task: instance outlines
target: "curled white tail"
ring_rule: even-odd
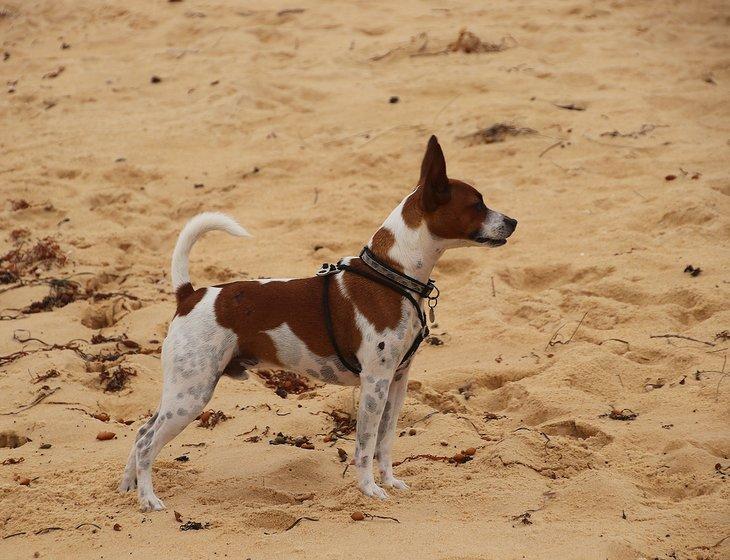
[[[229,216],[218,212],[206,212],[194,216],[182,229],[173,252],[171,270],[172,286],[176,292],[180,286],[190,283],[189,270],[189,254],[195,242],[206,232],[216,230],[221,230],[235,236],[250,237],[250,234],[233,219]]]

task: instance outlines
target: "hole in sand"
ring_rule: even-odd
[[[13,431],[4,431],[0,433],[0,448],[11,448],[11,449],[19,447],[31,441],[30,439],[24,436],[19,435]]]

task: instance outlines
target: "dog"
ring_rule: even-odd
[[[386,491],[374,481],[373,462],[378,459],[381,486],[404,490],[409,486],[394,476],[391,455],[397,421],[406,393],[409,369],[416,348],[427,333],[424,303],[429,307],[432,323],[438,292],[429,277],[440,256],[447,249],[466,246],[493,247],[504,245],[517,226],[517,221],[486,206],[481,195],[471,184],[447,178],[445,158],[436,136],[431,136],[422,162],[419,184],[390,214],[358,257],[343,258],[337,265],[324,265],[316,277],[243,281],[195,289],[190,282],[188,254],[203,233],[217,229],[242,238],[250,234],[227,215],[205,212],[191,219],[181,231],[172,256],[172,283],[178,305],[162,347],[163,390],[158,410],[139,430],[118,489],[123,493],[137,488],[141,511],[164,509],[164,504],[154,493],[150,467],[161,449],[204,411],[222,374],[245,378],[245,369],[275,367],[311,376],[325,382],[362,387],[357,419],[355,460],[358,488],[367,496],[387,500]]]

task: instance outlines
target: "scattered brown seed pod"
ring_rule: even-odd
[[[105,412],[98,412],[92,415],[94,418],[103,422],[108,422],[110,419],[110,415]]]
[[[101,441],[105,441],[113,439],[117,436],[114,432],[104,431],[102,431],[97,434],[96,439]]]
[[[30,486],[31,481],[29,478],[25,477],[21,477],[17,479],[18,484],[26,486]]]
[[[360,511],[356,511],[351,514],[351,518],[355,521],[361,521],[365,519],[365,515]]]
[[[462,454],[469,456],[471,456],[475,455],[476,451],[476,448],[472,447],[471,447],[464,450],[463,449]]]
[[[119,523],[115,523],[113,526],[113,530],[116,531],[121,531],[122,527]]]

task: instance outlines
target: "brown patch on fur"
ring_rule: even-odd
[[[395,244],[395,235],[391,230],[385,227],[380,227],[373,236],[369,245],[370,248],[374,255],[383,263],[393,268],[402,272],[403,268],[402,264],[396,261],[389,256],[389,251]]]
[[[344,283],[348,294],[360,313],[374,326],[377,331],[381,332],[387,328],[394,329],[402,319],[402,303],[404,299],[400,294],[374,281],[352,274],[345,273]],[[353,268],[371,272],[370,268],[359,259],[353,259],[349,265]]]
[[[206,288],[202,288],[195,290],[189,282],[182,285],[177,289],[176,293],[177,307],[175,316],[184,316],[191,312],[194,307],[199,303],[206,293]]]
[[[481,194],[473,187],[461,181],[449,179],[451,194],[450,199],[446,203],[439,205],[434,212],[424,212],[424,218],[431,233],[445,239],[469,239],[480,230],[482,224],[486,219],[489,211],[483,203]]]
[[[417,189],[407,198],[403,206],[401,213],[404,222],[410,229],[415,229],[420,225],[423,218],[423,209],[421,201],[422,191],[423,187],[419,185]]]
[[[325,358],[335,354],[325,328],[322,300],[324,280],[321,276],[283,281],[274,281],[263,283],[251,281],[235,282],[221,286],[222,290],[215,302],[215,314],[219,324],[234,331],[238,337],[239,359],[255,359],[259,361],[284,366],[278,359],[273,341],[264,331],[273,329],[285,323],[312,353]],[[354,309],[352,303],[342,296],[333,278],[330,284],[330,309],[338,345],[347,358],[354,362],[354,356],[361,343],[361,334],[355,324]]]

